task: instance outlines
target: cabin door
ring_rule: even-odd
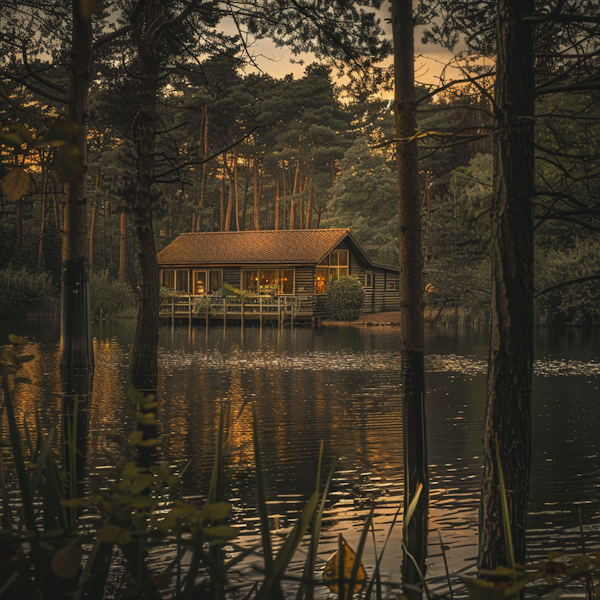
[[[196,269],[193,273],[193,295],[205,295],[207,290],[207,271],[197,271]]]

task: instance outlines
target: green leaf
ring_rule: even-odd
[[[209,519],[215,521],[220,521],[225,519],[228,515],[232,506],[226,502],[219,502],[217,503],[209,504],[204,507],[201,512],[201,516],[205,519]]]
[[[87,166],[84,162],[79,148],[73,145],[68,145],[55,153],[49,167],[56,173],[59,180],[63,183],[71,183],[79,179],[85,173]]]
[[[238,536],[239,530],[235,527],[227,525],[220,525],[212,527],[202,529],[208,535],[215,539],[224,539],[229,540]]]
[[[12,170],[2,179],[1,188],[9,200],[15,202],[19,201],[30,189],[31,177],[22,168],[18,167]]]
[[[53,142],[59,142],[63,144],[69,143],[75,139],[81,130],[80,126],[76,122],[60,117],[48,117],[44,122],[48,130],[44,135],[37,138],[35,145],[49,145]]]
[[[495,587],[494,583],[478,579],[462,579],[463,582],[467,588],[469,595],[469,600],[505,600],[505,594],[499,589]]]
[[[20,148],[27,141],[21,137],[18,133],[12,132],[2,131],[0,134],[0,145],[8,146],[15,149]]]

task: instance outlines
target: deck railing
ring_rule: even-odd
[[[245,318],[254,320],[258,319],[261,323],[265,320],[277,320],[280,325],[286,320],[293,322],[297,316],[312,317],[313,296],[281,296],[273,297],[269,295],[240,297],[236,296],[208,296],[170,295],[165,298],[160,307],[160,316],[165,318],[180,319],[222,319],[224,323],[229,319],[243,322]]]

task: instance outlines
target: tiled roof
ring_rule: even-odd
[[[186,233],[182,234],[156,255],[159,265],[208,265],[245,264],[249,265],[268,264],[317,264],[350,233],[347,229],[306,230],[218,232]]]

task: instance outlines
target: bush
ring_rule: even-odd
[[[4,316],[15,316],[53,314],[58,310],[58,290],[52,283],[50,275],[46,273],[35,274],[24,267],[17,269],[10,268],[0,271],[0,314]]]
[[[364,290],[357,275],[356,276],[343,277],[330,283],[327,287],[327,297],[328,305],[334,319],[339,320],[355,320],[359,318],[362,309],[364,305]]]
[[[106,271],[102,271],[97,273],[90,272],[90,305],[91,315],[93,320],[102,320],[113,317],[121,316],[129,309],[134,307],[136,302],[135,297],[128,285],[120,283],[111,279]]]

